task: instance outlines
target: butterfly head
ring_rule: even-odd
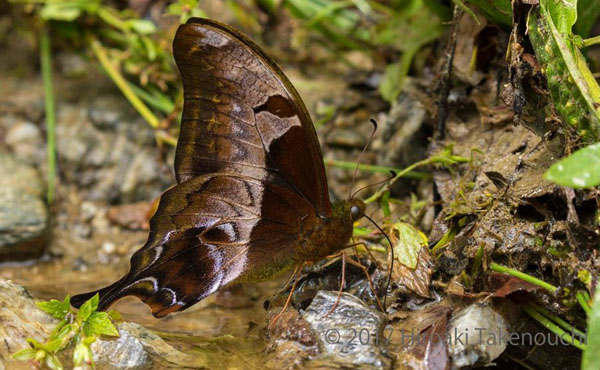
[[[360,219],[364,216],[365,207],[365,203],[362,201],[358,199],[350,199],[347,203],[348,210],[352,219],[353,222],[357,221]]]

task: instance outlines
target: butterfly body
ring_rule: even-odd
[[[160,317],[188,307],[221,288],[237,283],[263,281],[304,262],[316,262],[344,248],[351,236],[354,221],[362,216],[364,205],[360,200],[350,200],[332,205],[329,198],[322,155],[311,119],[297,92],[277,65],[256,45],[244,35],[220,23],[204,19],[193,18],[178,29],[172,49],[184,84],[184,105],[175,161],[177,185],[162,194],[157,211],[150,221],[150,232],[146,244],[132,256],[129,274],[100,291],[100,310],[127,294],[137,296],[150,306],[154,315]],[[72,303],[79,306],[96,291],[73,297]]]

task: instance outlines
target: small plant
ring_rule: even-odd
[[[45,364],[51,369],[64,369],[56,354],[74,344],[73,363],[75,367],[85,364],[94,367],[91,345],[99,337],[103,335],[119,337],[119,333],[112,321],[121,319],[116,311],[102,312],[97,311],[99,300],[98,293],[82,305],[78,312],[71,309],[69,295],[63,301],[55,300],[37,302],[38,307],[60,321],[45,343],[41,343],[32,338],[26,338],[31,348],[22,349],[13,354],[12,358],[24,361],[33,361],[39,364]]]

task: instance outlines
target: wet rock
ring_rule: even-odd
[[[382,342],[383,332],[386,322],[385,315],[365,305],[362,301],[350,294],[343,293],[335,310],[329,313],[336,301],[338,293],[331,291],[320,291],[315,297],[302,316],[311,326],[313,330],[318,336],[318,340],[323,353],[317,361],[336,365],[340,367],[346,366],[384,369],[391,367],[391,359],[386,357]]]
[[[463,309],[454,315],[449,324],[448,331],[451,338],[448,345],[448,351],[452,359],[452,369],[458,369],[477,365],[480,366],[486,366],[499,357],[506,348],[509,331],[508,322],[499,314],[487,304],[483,303],[475,303]]]
[[[11,260],[20,260],[37,257],[42,254],[48,227],[48,211],[43,198],[44,186],[35,168],[28,164],[19,160],[8,154],[0,152],[0,173],[4,174],[0,179],[0,262]]]

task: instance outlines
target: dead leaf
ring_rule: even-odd
[[[428,298],[430,297],[429,288],[431,281],[431,276],[433,272],[434,263],[427,247],[422,247],[417,256],[417,264],[415,269],[412,269],[400,263],[395,263],[392,274],[393,280],[399,284],[421,296]]]

